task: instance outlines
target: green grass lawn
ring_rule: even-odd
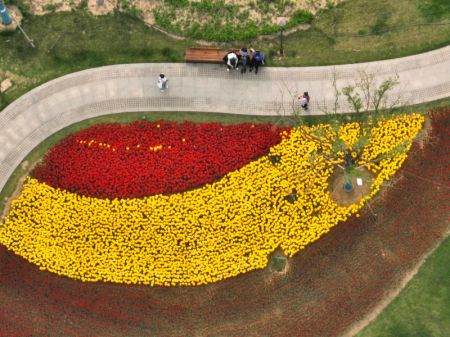
[[[23,27],[36,43],[36,50],[30,47],[20,32],[0,34],[0,77],[4,76],[7,71],[16,75],[16,86],[5,95],[0,95],[0,109],[34,87],[59,76],[80,70],[104,65],[124,63],[157,62],[183,62],[185,49],[196,44],[194,40],[176,40],[145,25],[138,19],[127,14],[117,12],[107,16],[95,17],[82,10],[76,12],[54,13],[40,17],[27,15],[23,23]],[[216,43],[215,46],[225,48],[246,44],[266,51],[270,65],[279,66],[300,66],[351,63],[405,56],[444,46],[450,44],[450,13],[448,0],[398,0],[394,1],[382,0],[349,0],[332,9],[320,12],[313,22],[311,29],[294,33],[285,38],[285,57],[280,59],[277,55],[279,47],[278,37],[227,43]]]
[[[450,337],[450,238],[447,238],[427,260],[416,275],[402,291],[398,297],[367,327],[355,337]]]
[[[306,65],[339,64],[385,59],[414,54],[450,44],[450,0],[398,0],[394,1],[386,0],[349,0],[329,11],[323,11],[313,23],[311,30],[290,35],[286,40],[285,49],[288,57],[282,60],[277,60],[276,64],[290,66],[299,64]],[[277,48],[277,44],[273,43],[271,48]]]
[[[12,35],[0,35],[0,44],[2,48],[0,55],[0,73],[8,71],[20,76],[23,82],[4,98],[0,104],[0,108],[36,86],[59,76],[79,70],[111,64],[128,63],[159,62],[174,62],[183,60],[184,51],[192,42],[186,40],[176,41],[157,31],[149,28],[137,19],[125,14],[120,14],[96,17],[80,11],[74,12],[50,14],[42,17],[30,16],[26,19],[23,26],[34,40],[36,50],[29,46],[21,34],[17,32]]]

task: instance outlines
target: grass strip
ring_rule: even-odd
[[[426,261],[420,269],[418,273],[380,315],[355,337],[441,337],[448,336],[450,329],[450,277],[450,238],[446,238],[440,245],[432,255],[428,257]]]

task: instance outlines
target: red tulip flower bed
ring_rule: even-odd
[[[120,124],[108,124],[93,126],[70,136],[52,148],[46,156],[43,164],[35,168],[32,175],[41,181],[53,186],[88,196],[102,198],[133,198],[163,193],[168,194],[181,191],[201,185],[213,182],[227,173],[240,168],[262,155],[281,140],[280,133],[288,128],[269,125],[254,124],[222,125],[215,123],[196,124],[188,122],[181,123],[167,122],[149,122],[139,121],[128,125]]]
[[[403,177],[370,202],[371,207],[364,210],[360,218],[352,217],[290,259],[286,273],[271,273],[266,269],[257,270],[219,282],[198,287],[153,287],[121,284],[80,282],[45,271],[0,246],[0,336],[177,336],[199,335],[220,337],[245,336],[279,336],[326,337],[343,335],[347,329],[363,319],[388,294],[394,289],[431,247],[441,240],[448,227],[449,173],[450,139],[449,135],[450,111],[443,110],[433,115],[429,137],[422,147],[416,143],[399,174]],[[443,281],[430,279],[431,286]]]

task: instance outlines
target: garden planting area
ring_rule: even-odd
[[[422,115],[399,116],[375,127],[361,160],[373,158],[406,141],[405,151],[367,167],[377,174],[369,194],[352,206],[338,206],[329,196],[328,183],[332,170],[311,153],[319,151],[298,129],[255,124],[225,125],[160,122],[136,122],[129,125],[95,126],[73,134],[51,149],[43,161],[31,171],[22,190],[0,226],[0,336],[15,336],[19,330],[23,335],[194,336],[338,336],[367,314],[448,231],[449,169],[449,110],[444,109],[429,113],[430,118],[417,141],[410,146],[409,142],[422,127]],[[279,246],[288,257],[286,268],[280,273],[267,268],[268,258]],[[357,123],[342,126],[336,134],[350,146],[358,139]],[[315,126],[323,133],[333,133],[329,126]],[[296,200],[285,198],[295,188]]]
[[[335,0],[319,0],[311,1],[299,0],[295,1],[285,0],[266,1],[262,0],[251,1],[247,0],[196,0],[192,1],[186,0],[156,0],[150,1],[128,0],[112,0],[104,1],[103,5],[97,5],[95,0],[86,1],[78,0],[23,0],[32,13],[38,15],[43,15],[55,12],[61,12],[86,10],[95,15],[103,15],[113,12],[114,10],[123,12],[138,18],[151,25],[156,24],[167,31],[200,39],[229,41],[246,38],[254,38],[263,33],[271,33],[278,32],[277,18],[282,16],[288,29],[301,24],[310,23],[315,13],[326,8],[331,8],[341,1]],[[233,29],[239,21],[239,30]]]

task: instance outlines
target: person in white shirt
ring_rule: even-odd
[[[163,74],[161,73],[158,78],[158,80],[157,84],[161,92],[164,92],[168,87],[168,81],[167,77]]]
[[[229,52],[223,59],[227,66],[227,71],[231,71],[229,70],[232,69],[238,70],[238,57],[236,53],[234,52]]]

